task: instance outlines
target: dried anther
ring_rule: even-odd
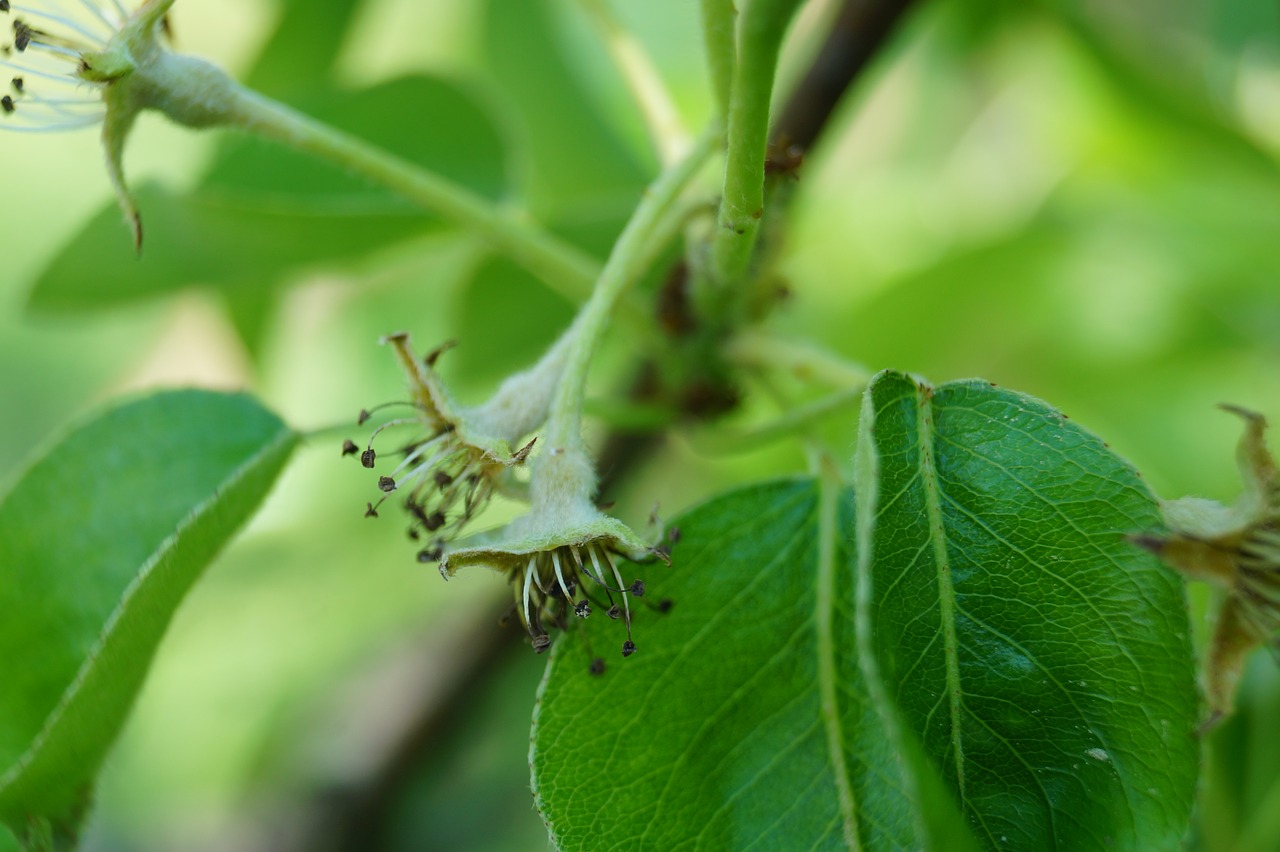
[[[1248,652],[1264,644],[1280,655],[1280,475],[1264,441],[1266,419],[1257,413],[1224,404],[1224,409],[1243,418],[1246,427],[1237,449],[1237,460],[1244,489],[1236,504],[1229,508],[1201,498],[1186,498],[1161,504],[1168,530],[1131,536],[1131,541],[1156,555],[1189,578],[1207,581],[1225,590],[1205,665],[1206,695],[1209,707],[1206,730],[1231,712],[1236,688]]]

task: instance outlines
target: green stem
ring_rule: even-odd
[[[586,378],[598,343],[607,327],[610,316],[622,295],[643,272],[652,258],[652,243],[656,235],[675,233],[668,220],[686,187],[698,173],[712,151],[716,133],[704,134],[682,160],[661,174],[647,189],[642,200],[614,246],[589,301],[581,310],[567,334],[573,335],[573,345],[553,401],[545,439],[552,448],[581,449],[581,420]]]
[[[737,334],[725,344],[721,353],[732,363],[756,369],[786,371],[803,382],[818,381],[837,389],[866,386],[871,372],[861,365],[846,359],[811,342],[788,340],[757,329],[746,329]]]
[[[811,431],[815,424],[829,414],[856,405],[861,398],[865,385],[856,385],[835,392],[827,396],[790,409],[783,415],[753,428],[737,431],[719,429],[705,439],[698,438],[693,441],[694,449],[701,454],[708,455],[735,454],[754,450],[780,439],[802,432],[808,440],[814,440]]]
[[[237,86],[236,101],[227,111],[232,125],[342,166],[482,235],[495,247],[574,302],[586,300],[600,271],[597,261],[532,222],[498,206],[469,189],[344,132],[324,124],[260,94]]]
[[[770,105],[779,54],[787,26],[802,0],[753,0],[742,14],[740,26],[740,44],[729,100],[725,180],[717,230],[712,240],[711,255],[712,286],[722,291],[734,285],[747,273],[764,209],[764,173],[768,138]]]
[[[702,28],[713,93],[717,109],[717,121],[722,127],[727,120],[736,58],[735,28],[737,13],[733,0],[702,0],[701,5]]]

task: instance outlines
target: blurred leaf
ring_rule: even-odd
[[[633,625],[639,652],[629,660],[618,659],[621,626],[597,615],[556,643],[535,712],[532,759],[538,805],[559,849],[648,848],[846,848],[846,832],[867,850],[918,846],[897,760],[865,690],[855,654],[851,500],[845,491],[823,495],[811,479],[752,485],[696,508],[673,523],[681,532],[670,567],[645,568],[646,599],[672,598],[674,609],[663,617],[641,609]],[[603,676],[589,675],[593,647],[609,651]]]
[[[8,662],[0,691],[0,818],[17,832],[48,831],[73,836],[87,804],[94,776],[122,725],[173,612],[210,560],[260,504],[295,446],[298,436],[248,396],[195,391],[162,393],[106,411],[68,434],[22,475],[0,505],[0,657]]]
[[[53,311],[98,309],[200,283],[226,292],[271,290],[289,275],[321,264],[352,260],[441,224],[388,190],[363,183],[340,168],[259,140],[241,137],[223,150],[203,186],[191,193],[144,185],[137,193],[147,235],[143,258],[135,258],[113,202],[101,210],[55,257],[37,281],[29,299],[31,308]],[[488,195],[497,196],[505,183],[503,144],[493,124],[470,96],[452,83],[428,77],[405,77],[356,93],[328,95],[314,114]],[[417,121],[404,121],[407,110],[433,117],[429,133]],[[257,311],[267,310],[272,303],[257,294]],[[242,327],[255,319],[246,314]]]
[[[616,133],[592,107],[591,95],[572,70],[554,22],[554,5],[548,0],[527,0],[517,3],[489,0],[485,17],[485,66],[493,75],[517,121],[525,159],[520,166],[527,171],[523,195],[534,214],[551,221],[566,212],[576,217],[613,215],[620,198],[633,206],[648,177],[646,171],[634,158]]]
[[[495,257],[482,264],[462,293],[460,316],[456,324],[461,344],[449,360],[457,365],[458,376],[464,383],[495,386],[506,375],[529,366],[548,348],[570,323],[573,317],[573,308],[520,266],[504,258]]]
[[[299,69],[305,69],[313,74],[318,70],[326,71],[323,81],[328,84],[330,71],[351,23],[364,5],[363,0],[284,0],[282,14],[272,35],[244,81],[250,87],[292,101],[290,93],[315,89],[317,80],[308,73],[299,73]]]
[[[383,849],[409,851],[431,849],[472,852],[546,848],[547,831],[530,805],[527,725],[542,667],[527,648],[513,642],[513,650],[472,689],[464,700],[454,705],[454,723],[414,754],[415,764],[402,783],[379,830],[386,833]]]
[[[859,564],[861,635],[878,671],[872,691],[892,704],[956,794],[971,825],[990,849],[1176,849],[1187,830],[1198,771],[1198,700],[1184,594],[1173,575],[1123,539],[1125,534],[1161,526],[1155,501],[1134,470],[1096,439],[1041,402],[979,381],[954,382],[935,389],[892,371],[874,379],[864,405],[858,448],[858,541],[874,543]]]

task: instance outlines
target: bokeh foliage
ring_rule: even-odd
[[[1280,218],[1280,9],[1261,0],[1110,4],[940,0],[923,6],[857,89],[800,175],[797,213],[784,263],[793,297],[778,323],[872,366],[918,371],[938,381],[975,374],[1051,401],[1135,463],[1158,494],[1234,497],[1234,422],[1212,406],[1228,400],[1280,417],[1280,291],[1275,247]],[[350,240],[324,239],[326,253],[305,252],[316,231],[273,244],[236,216],[221,234],[197,227],[190,246],[164,245],[165,208],[148,205],[157,226],[142,262],[128,260],[126,232],[110,247],[111,213],[100,217],[97,247],[76,248],[77,236],[109,202],[92,137],[4,138],[0,298],[0,470],[5,481],[68,420],[117,393],[158,383],[253,389],[300,429],[346,419],[361,406],[395,397],[400,382],[376,337],[406,327],[421,340],[462,338],[452,376],[473,397],[555,333],[571,306],[460,233],[418,221],[381,195],[335,176],[328,223]],[[214,567],[179,614],[124,737],[109,761],[90,838],[96,848],[161,849],[183,840],[249,836],[319,795],[316,779],[341,758],[342,725],[330,737],[316,717],[390,650],[418,642],[421,655],[447,654],[453,630],[437,626],[461,601],[485,618],[496,577],[464,577],[445,589],[388,530],[358,523],[370,483],[325,447],[305,451],[252,528]],[[174,19],[180,47],[225,61],[261,87],[449,171],[475,188],[522,203],[581,246],[603,252],[653,166],[621,86],[569,0],[289,2],[181,2]],[[1280,711],[1278,676],[1268,659],[1250,666],[1238,714],[1211,737],[1195,843],[1208,850],[1273,848],[1280,762],[1268,724]],[[543,828],[523,798],[528,712],[540,659],[510,660],[491,689],[494,725],[469,729],[466,743],[421,770],[427,780],[466,767],[484,780],[454,806],[475,826],[470,848],[510,848],[509,823],[524,819],[530,849],[542,842]],[[266,191],[290,211],[279,155],[221,137],[199,139],[145,122],[129,164],[175,204],[194,205],[216,188]],[[700,454],[676,438],[618,496],[623,513],[682,508],[735,482],[796,471],[802,456],[789,447],[724,458]],[[615,4],[652,52],[692,124],[708,109],[692,3]],[[97,265],[100,251],[122,254],[111,292],[76,293],[77,264]],[[412,802],[398,804],[395,846],[422,847],[433,830]],[[832,419],[827,433],[852,455],[853,414]],[[796,65],[822,22],[817,14],[796,33]],[[426,780],[407,790],[438,806],[440,783]],[[403,94],[366,113],[362,97]],[[199,246],[218,261],[183,266]],[[484,324],[476,307],[492,301],[499,318]],[[609,392],[611,358],[605,359],[598,392]],[[768,409],[749,398],[744,417]]]

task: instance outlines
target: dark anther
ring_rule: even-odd
[[[667,537],[669,542],[673,545],[678,543],[681,538],[681,531],[679,527],[673,527],[668,530]]]
[[[670,612],[674,605],[674,601],[668,597],[659,601],[656,607],[659,612],[665,614]]]
[[[629,639],[623,642],[622,653],[623,657],[630,657],[636,650],[636,646],[632,640]]]
[[[615,620],[621,617],[622,612],[621,607],[615,604],[607,612],[607,614],[610,618]]]
[[[420,534],[417,529],[411,527],[407,529],[407,535],[410,540],[415,541],[419,540]]]
[[[637,597],[642,597],[645,592],[645,585],[642,580],[637,579],[627,590],[633,595]]]
[[[537,636],[533,637],[532,641],[533,649],[540,654],[546,651],[546,649],[551,645],[551,638],[546,634],[544,633]]]
[[[363,425],[371,418],[371,412],[366,409],[361,409],[358,416],[357,425]]]
[[[10,0],[0,0],[0,11],[6,12],[6,13],[10,11]]]
[[[19,93],[23,93],[25,84],[24,77],[12,77],[11,84],[14,90]]]
[[[354,455],[359,452],[358,446],[350,438],[343,441],[341,457],[343,457]]]
[[[426,563],[438,561],[443,554],[443,547],[437,544],[429,548],[425,548],[417,553],[417,561],[421,563]]]
[[[0,106],[7,115],[15,111],[15,105],[13,99],[8,95],[0,97]]]
[[[395,490],[396,486],[395,480],[391,477],[387,476],[381,476],[378,481],[378,486],[381,491],[388,492]]]
[[[33,34],[32,29],[23,22],[19,20],[14,23],[15,40],[13,45],[17,52],[22,53],[30,44]]]
[[[371,448],[364,451],[361,455],[361,463],[363,467],[370,469],[374,467],[376,459],[376,452]]]
[[[602,675],[605,670],[605,661],[601,658],[594,658],[591,663],[589,669],[590,674],[597,677]]]
[[[422,521],[427,531],[435,531],[444,525],[446,521],[445,515],[440,511],[436,511]]]
[[[368,518],[372,517],[373,518],[379,517],[375,506],[371,503],[367,503],[366,511],[364,517]]]
[[[591,613],[591,608],[588,600],[584,599],[574,604],[574,610],[576,615],[581,618],[587,618]]]
[[[442,490],[452,484],[453,480],[453,477],[443,471],[436,471],[434,474],[434,480],[437,486]]]

